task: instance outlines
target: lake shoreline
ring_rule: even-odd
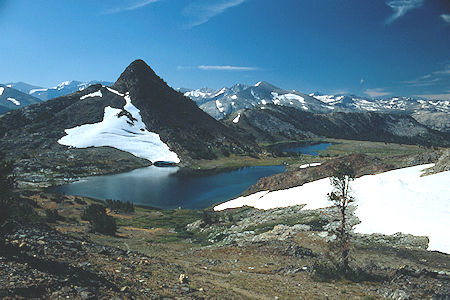
[[[57,193],[87,197],[100,200],[110,199],[124,201],[129,201],[137,205],[142,205],[160,209],[175,209],[181,207],[185,209],[204,209],[214,204],[226,201],[238,196],[261,178],[281,173],[286,170],[285,166],[275,165],[277,166],[260,166],[214,170],[196,172],[187,171],[177,167],[162,168],[153,166],[134,170],[129,172],[112,175],[97,176],[83,178],[75,182],[64,185],[47,188],[45,192]]]

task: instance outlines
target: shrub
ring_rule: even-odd
[[[204,209],[206,210],[203,210],[203,214],[202,218],[203,224],[204,226],[208,226],[219,222],[220,220],[219,216],[212,210],[208,209]]]
[[[50,210],[52,209],[46,209],[45,211],[46,217],[46,221],[50,223],[56,223],[56,221],[64,221],[65,219],[63,216],[59,215],[56,209]]]
[[[81,215],[82,220],[89,221],[92,232],[98,232],[104,234],[110,235],[114,235],[117,229],[115,221],[113,217],[106,214],[106,210],[104,206],[97,204],[91,204],[84,210],[82,216]]]
[[[135,211],[134,204],[128,201],[126,202],[122,202],[119,200],[114,200],[108,199],[106,200],[105,201],[106,207],[114,211],[120,212],[131,213]]]

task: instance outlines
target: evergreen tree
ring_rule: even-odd
[[[334,245],[339,257],[338,262],[338,268],[345,272],[349,270],[349,259],[351,244],[351,232],[353,225],[348,222],[347,215],[348,215],[350,206],[354,203],[355,199],[351,194],[350,182],[354,180],[355,176],[353,169],[349,165],[342,164],[335,170],[333,175],[330,179],[334,190],[328,194],[328,199],[334,203],[339,212],[339,226],[335,231],[336,237],[336,241]]]

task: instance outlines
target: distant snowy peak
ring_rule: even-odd
[[[20,108],[31,104],[35,104],[41,102],[40,100],[27,94],[20,91],[11,87],[13,85],[7,84],[9,85],[0,85],[0,114],[6,113],[6,112]]]
[[[309,95],[331,106],[344,111],[357,111],[361,112],[368,111],[394,113],[415,113],[420,111],[441,112],[450,112],[450,101],[446,100],[432,100],[420,99],[409,97],[392,97],[377,99],[365,98],[352,95],[325,95],[316,92]]]
[[[206,88],[194,90],[183,89],[184,95],[195,101],[200,108],[212,116],[217,119],[221,119],[241,109],[245,109],[270,104],[294,107],[301,110],[318,113],[326,113],[335,111],[350,112],[371,112],[394,113],[404,113],[408,114],[426,111],[427,112],[450,112],[450,101],[446,100],[431,100],[419,99],[408,97],[392,97],[381,99],[374,99],[350,95],[344,95],[322,94],[318,92],[312,93],[308,95],[294,90],[290,91],[279,88],[265,81],[260,81],[255,84],[250,86],[241,84],[237,84],[229,88],[225,87],[218,90]]]
[[[114,84],[112,82],[100,81],[91,81],[87,82],[75,81],[65,81],[51,88],[36,88],[29,90],[29,94],[42,100],[46,100],[70,94],[77,91],[81,91],[85,89],[89,86],[96,84],[101,84],[107,86]]]
[[[188,97],[194,100],[195,102],[195,99],[202,99],[214,97],[212,96],[218,92],[213,89],[207,88],[201,88],[203,89],[190,90],[182,89],[185,90],[183,94],[187,97]]]
[[[217,119],[221,119],[238,110],[257,106],[270,104],[296,107],[301,110],[317,112],[327,112],[333,109],[311,96],[295,91],[289,91],[281,89],[265,81],[261,81],[251,86],[241,84],[237,84],[229,88],[224,87],[219,90],[204,89],[187,91],[183,94],[195,101],[199,107],[212,116]]]
[[[29,94],[30,91],[34,89],[43,89],[43,88],[38,86],[32,85],[22,82],[9,82],[11,83],[7,83],[3,86],[10,88],[12,88],[26,94]]]

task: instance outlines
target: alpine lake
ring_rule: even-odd
[[[217,172],[184,172],[180,167],[162,167],[152,166],[118,174],[88,177],[75,182],[50,188],[50,192],[89,197],[104,200],[109,199],[132,202],[135,204],[164,209],[174,209],[178,208],[189,209],[201,209],[236,198],[248,188],[261,178],[284,172],[286,168],[282,164],[273,166],[255,166]],[[312,155],[318,155],[318,151],[327,149],[332,144],[326,143],[299,146],[291,145],[283,146],[282,151],[300,153]]]

